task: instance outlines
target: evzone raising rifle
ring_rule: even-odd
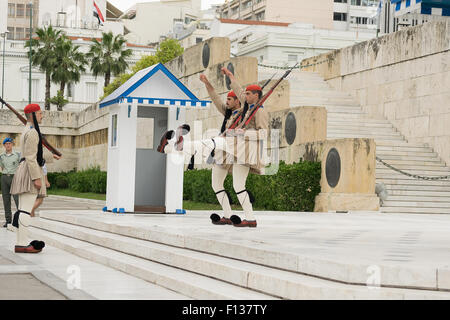
[[[0,102],[4,102],[21,120],[25,120],[25,126],[20,139],[22,149],[20,162],[13,179],[10,191],[12,195],[19,195],[19,206],[14,215],[12,225],[17,228],[17,238],[15,248],[15,253],[36,253],[41,252],[45,245],[44,241],[34,240],[30,242],[28,236],[32,210],[38,197],[46,197],[46,187],[43,167],[46,162],[50,162],[54,159],[60,159],[61,154],[45,140],[46,146],[48,149],[54,152],[53,157],[49,153],[45,154],[43,150],[44,139],[40,131],[39,124],[42,120],[43,116],[42,112],[38,104],[29,104],[24,109],[26,119],[21,116],[16,110],[6,103],[0,97]]]
[[[175,135],[173,130],[167,132],[162,136],[158,151],[163,153],[182,152],[191,156],[200,150],[206,150],[208,155],[216,149],[224,152],[217,152],[214,158],[216,167],[224,170],[225,174],[232,170],[233,176],[233,187],[237,194],[240,203],[244,211],[245,218],[243,221],[238,215],[231,215],[230,220],[235,227],[256,227],[257,223],[254,217],[252,205],[254,198],[250,192],[244,188],[249,171],[258,175],[263,173],[265,164],[259,156],[262,152],[258,149],[261,147],[260,141],[268,131],[268,115],[262,104],[270,95],[278,85],[289,73],[288,71],[269,91],[266,95],[262,96],[262,88],[258,85],[249,85],[244,92],[229,69],[222,68],[222,72],[230,79],[232,88],[238,98],[245,96],[245,105],[227,121],[227,130],[221,136],[205,140],[184,142],[183,137],[189,130],[187,125],[179,126],[176,139],[172,139]],[[229,212],[227,206],[229,199],[224,191],[222,197],[218,198],[224,210],[224,218],[216,214],[211,215],[212,222],[216,224],[227,224],[226,216]],[[212,181],[221,192],[223,182],[220,173],[218,178]],[[224,155],[226,161],[222,164],[218,164],[219,154]],[[217,173],[220,169],[215,169]]]

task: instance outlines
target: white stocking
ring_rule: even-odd
[[[255,220],[253,213],[252,203],[251,203],[249,194],[246,190],[246,181],[250,168],[247,166],[235,164],[233,166],[233,186],[244,212],[245,218],[247,221],[251,221]]]
[[[228,171],[217,165],[213,165],[212,172],[212,186],[218,200],[221,205],[224,212],[224,218],[230,218],[232,211],[229,200],[228,196],[224,189],[224,181],[227,175]]]
[[[19,227],[17,231],[17,241],[16,245],[21,246],[25,246],[29,245],[29,241],[28,234],[29,233],[28,229],[29,225],[30,227],[31,219],[30,215],[23,213],[19,214]],[[19,195],[19,210],[25,211],[30,213],[37,197],[37,194],[28,193],[24,193]]]

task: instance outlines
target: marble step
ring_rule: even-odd
[[[383,203],[383,207],[410,207],[431,208],[444,208],[449,209],[450,207],[450,200],[447,202],[426,202],[414,201],[416,202],[410,201],[394,201],[388,200]]]
[[[449,168],[445,167],[429,166],[417,166],[411,169],[411,166],[401,165],[394,165],[393,167],[397,169],[401,170],[406,173],[416,175],[423,177],[428,177],[430,178],[435,177],[441,177],[450,176]],[[381,164],[377,163],[376,169],[376,173],[396,173],[398,172]]]
[[[330,131],[336,131],[355,132],[359,132],[380,133],[400,133],[391,127],[378,127],[362,126],[364,125],[359,126],[346,124],[332,125],[331,126],[328,122],[327,126],[327,130]]]
[[[381,119],[372,119],[368,118],[364,119],[355,119],[347,120],[342,118],[336,119],[334,119],[327,117],[327,125],[346,126],[372,127],[394,128],[393,125],[385,120]]]
[[[229,283],[238,286],[237,289],[244,291],[240,288],[258,291],[246,293],[250,299],[267,299],[278,297],[285,299],[306,299],[310,298],[317,299],[338,299],[342,298],[349,299],[361,299],[378,297],[378,294],[372,295],[367,287],[359,285],[343,285],[335,282],[309,277],[296,273],[289,272],[218,256],[137,239],[53,221],[37,221],[34,226],[48,232],[60,233],[67,237],[87,242],[93,245],[123,253],[128,255],[193,273]],[[382,289],[382,296],[387,296],[392,289]],[[268,296],[253,297],[249,294],[258,295],[259,292]],[[397,294],[402,293],[397,288]],[[322,292],[324,287],[327,293]],[[175,287],[170,289],[177,291]],[[179,292],[186,295],[186,292]]]
[[[381,179],[377,177],[376,182],[377,183],[383,183],[386,185],[415,185],[427,187],[428,186],[450,186],[450,180],[429,180],[407,179],[395,179],[389,178]]]
[[[441,197],[423,196],[425,195],[419,196],[409,196],[389,195],[387,199],[387,201],[392,201],[407,202],[405,201],[431,202],[436,203],[441,202],[448,203],[449,199],[446,197]]]
[[[395,154],[399,152],[406,152],[408,156],[412,154],[411,153],[419,152],[424,153],[433,153],[433,151],[430,147],[411,143],[407,143],[406,145],[398,146],[385,144],[381,143],[377,143],[376,147],[377,151],[377,155],[381,150],[383,153],[388,152],[397,152],[391,154]]]
[[[450,185],[446,186],[433,186],[413,185],[405,185],[396,184],[392,185],[386,185],[388,192],[395,190],[406,190],[427,191],[433,191],[446,192],[450,192]]]
[[[423,144],[410,142],[409,142],[405,140],[400,143],[396,144],[391,142],[392,141],[380,141],[376,143],[377,150],[381,148],[383,149],[381,150],[386,150],[386,148],[392,148],[397,151],[407,151],[412,152],[417,151],[421,152],[428,151],[432,152],[432,149],[428,146]]]
[[[450,208],[438,208],[416,207],[388,207],[382,206],[381,208],[380,206],[380,211],[386,213],[408,213],[427,214],[446,214],[450,213]]]
[[[399,141],[405,143],[406,143],[403,139],[403,137],[399,135],[391,135],[381,136],[372,134],[368,134],[348,133],[331,133],[327,132],[327,137],[330,138],[370,138],[375,139],[375,142],[380,141],[384,141],[388,140],[393,141]]]
[[[450,193],[449,192],[441,191],[431,191],[423,190],[419,191],[415,190],[390,190],[388,195],[399,196],[418,196],[425,197],[423,196],[438,197],[442,197],[448,199],[449,199],[450,195]]]
[[[327,126],[327,130],[338,130],[353,131],[374,132],[378,133],[389,132],[397,132],[396,130],[389,126],[382,126],[380,125],[376,126],[372,126],[369,124],[364,124],[358,125],[347,123],[335,123],[331,124],[328,121]]]
[[[406,170],[410,169],[415,170],[422,170],[422,169],[426,170],[427,168],[431,170],[445,171],[449,171],[450,168],[446,167],[441,161],[440,163],[438,158],[437,161],[403,160],[397,160],[393,159],[387,160],[384,157],[383,161],[397,168]],[[377,167],[385,168],[384,164],[378,161],[377,162]],[[380,156],[377,157],[381,158]]]
[[[440,159],[436,153],[421,153],[417,152],[413,153],[402,152],[388,151],[381,151],[377,149],[376,153],[379,158],[388,163],[391,163],[391,161],[424,161],[428,162],[439,163],[445,165],[443,161]]]
[[[53,246],[94,262],[100,263],[139,278],[182,294],[195,299],[221,299],[232,300],[236,299],[253,300],[263,300],[274,299],[274,297],[263,294],[215,279],[151,261],[121,252],[52,232],[32,227],[30,231],[31,235],[43,241],[48,245]]]
[[[377,122],[373,122],[345,121],[333,121],[329,119],[327,119],[327,128],[333,129],[350,128],[355,129],[353,130],[364,129],[371,129],[390,130],[394,130],[394,128],[391,124],[382,122],[381,121]]]
[[[327,115],[327,121],[333,121],[335,122],[343,120],[347,121],[351,121],[354,123],[363,122],[361,123],[370,122],[374,122],[378,121],[378,123],[385,123],[386,120],[380,117],[381,118],[372,117],[367,114],[363,113],[338,113],[328,112]],[[305,106],[307,106],[306,103]]]
[[[403,136],[399,133],[394,131],[384,131],[376,132],[369,130],[354,130],[342,128],[343,129],[331,129],[327,128],[327,134],[330,135],[341,134],[345,134],[350,136],[359,135],[357,136],[378,137],[391,137],[402,138],[403,140]]]
[[[439,179],[441,180],[426,180],[410,177],[406,175],[398,173],[398,172],[392,170],[388,171],[384,170],[377,170],[376,175],[376,179],[379,180],[383,180],[387,179],[401,181],[422,181],[426,182],[433,181],[447,181],[445,180]]]
[[[369,290],[366,286],[368,265],[361,263],[350,265],[345,262],[323,260],[319,258],[305,257],[286,252],[275,252],[270,249],[249,244],[237,244],[176,233],[176,228],[169,229],[150,226],[145,228],[113,222],[102,222],[102,220],[43,211],[41,220],[52,220],[54,231],[68,233],[72,236],[84,238],[93,245],[100,244],[114,247],[118,250],[131,255],[143,255],[192,270],[197,270],[204,274],[225,274],[225,281],[247,281],[247,287],[263,294],[267,291],[273,292],[269,296],[282,297],[290,299],[323,299],[327,297],[331,299],[347,299],[373,297],[373,292],[378,292],[383,296],[401,293],[396,290],[406,290],[411,293],[417,291],[409,288],[433,289],[437,286],[436,277],[429,277],[437,272],[434,268],[420,270],[412,268],[388,265],[381,266],[384,275],[381,280],[382,287],[378,290]],[[418,290],[425,296],[436,295],[441,296],[440,292]],[[52,228],[51,224],[44,224],[39,227]],[[247,277],[242,277],[242,270],[247,271]],[[444,295],[450,298],[450,293],[441,293]],[[404,276],[398,277],[399,271]],[[391,288],[397,286],[404,289]],[[155,249],[158,244],[160,251]],[[113,252],[117,250],[107,249]],[[185,295],[192,296],[184,292]]]

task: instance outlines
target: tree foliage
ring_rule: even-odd
[[[143,56],[132,68],[131,73],[122,74],[119,76],[108,85],[104,87],[104,93],[103,97],[107,96],[117,89],[137,72],[158,63],[165,63],[179,56],[184,52],[184,48],[182,48],[178,41],[174,39],[167,39],[161,43],[155,55],[151,55]]]
[[[100,43],[97,39],[92,39],[92,44],[89,51],[88,56],[91,60],[91,70],[94,76],[103,75],[105,78],[104,86],[107,87],[110,82],[111,75],[117,76],[125,72],[128,67],[127,59],[132,55],[132,50],[124,48],[126,41],[121,34],[114,36],[112,32],[102,33],[102,39]]]
[[[32,65],[36,66],[45,73],[45,109],[50,111],[50,98],[51,80],[52,74],[56,64],[57,59],[56,54],[56,48],[57,40],[64,35],[61,30],[57,30],[50,26],[49,27],[39,28],[36,31],[37,39],[27,40],[24,46],[29,48],[32,56]]]

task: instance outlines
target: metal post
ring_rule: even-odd
[[[30,3],[30,33],[29,38],[30,42],[29,57],[29,99],[29,104],[31,104],[31,98],[32,90],[31,86],[32,78],[32,45],[31,47],[32,41],[32,35],[33,31],[32,26],[32,20],[33,4],[31,0]]]
[[[5,67],[5,50],[6,42],[5,42],[8,31],[6,31],[0,35],[3,37],[3,59],[2,76],[2,97],[4,100],[4,89]],[[4,104],[2,102],[2,107],[0,108],[3,108]]]

